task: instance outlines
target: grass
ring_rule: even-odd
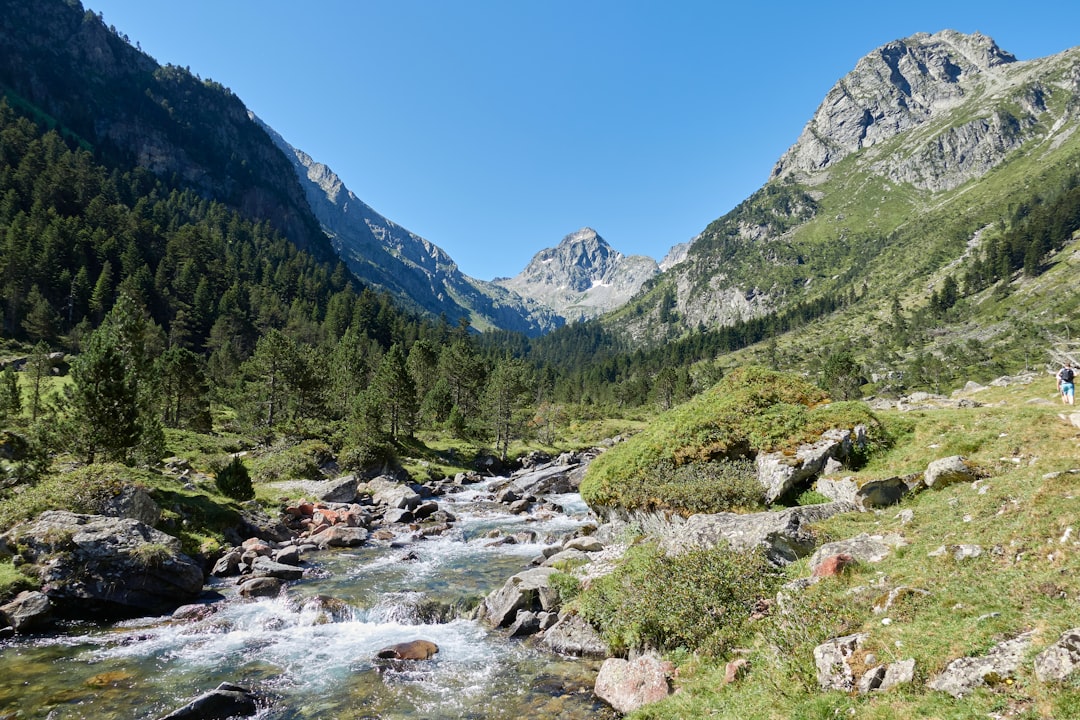
[[[603,454],[590,465],[581,487],[582,496],[592,507],[619,507],[627,509],[670,509],[685,513],[727,511],[731,506],[702,506],[702,496],[711,492],[709,481],[684,483],[666,482],[658,490],[657,475],[666,476],[665,469],[716,461],[731,461],[765,452],[793,452],[802,443],[816,441],[825,430],[865,425],[874,444],[886,442],[879,422],[863,403],[829,403],[824,391],[800,378],[757,367],[737,368],[711,389],[662,415],[633,437]],[[717,473],[717,482],[723,484],[734,477],[729,473]],[[722,499],[724,491],[715,495]]]
[[[748,676],[732,685],[722,684],[724,665],[733,655],[698,655],[682,663],[679,674],[680,695],[632,714],[633,718],[882,718],[906,717],[969,718],[1002,715],[1021,718],[1080,717],[1080,681],[1057,687],[1036,681],[1030,660],[1065,630],[1080,624],[1080,548],[1074,532],[1080,528],[1080,474],[1065,472],[1080,467],[1077,450],[1080,431],[1060,418],[1061,408],[1046,399],[1054,390],[1041,384],[990,389],[972,396],[987,405],[977,408],[878,413],[896,443],[874,456],[856,476],[864,480],[922,470],[930,460],[961,451],[990,477],[910,496],[897,508],[836,516],[816,528],[826,540],[864,534],[899,533],[909,543],[878,564],[859,564],[847,574],[825,580],[795,595],[788,615],[775,610],[738,638],[752,664]],[[828,638],[857,631],[870,633],[866,649],[885,663],[910,657],[916,660],[915,684],[867,696],[821,691],[816,686],[812,649]],[[924,689],[926,681],[957,657],[982,654],[994,644],[1024,631],[1035,631],[1032,653],[1013,682],[978,690],[962,700]],[[910,596],[888,612],[889,624],[871,610],[874,602],[900,585],[930,590],[927,596]],[[937,549],[961,544],[980,545],[983,555],[959,562],[950,555],[930,556]],[[810,575],[805,559],[784,569],[788,579]],[[898,513],[911,509],[914,518],[905,525]]]

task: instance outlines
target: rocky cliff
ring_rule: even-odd
[[[643,284],[660,271],[656,261],[646,256],[626,256],[615,250],[592,229],[586,227],[565,237],[556,247],[543,250],[535,255],[526,268],[515,277],[495,280],[496,284],[548,306],[570,321],[592,317],[621,306],[642,288]]]
[[[943,262],[958,262],[977,240],[969,234],[1000,220],[1002,205],[1016,201],[1016,186],[1032,188],[1036,171],[1047,178],[1072,166],[1073,136],[1080,118],[1080,48],[1035,60],[1019,61],[986,36],[946,30],[890,42],[868,54],[830,90],[794,144],[777,162],[766,185],[695,238],[681,263],[669,265],[648,296],[638,302],[634,312],[613,317],[609,323],[640,342],[662,343],[696,328],[730,325],[849,290],[856,285],[897,292],[930,285]],[[898,264],[884,248],[892,246],[898,257],[916,253]],[[915,230],[920,221],[932,231]]]
[[[406,306],[437,315],[444,314],[452,322],[464,317],[477,330],[500,329],[516,331],[534,336],[563,325],[561,317],[544,305],[522,297],[493,283],[474,279],[462,273],[452,258],[439,247],[382,216],[358,198],[331,169],[290,144],[276,132],[263,125],[274,141],[292,162],[294,171],[304,189],[307,200],[336,251],[358,278],[374,286],[387,290]]]

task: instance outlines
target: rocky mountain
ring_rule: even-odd
[[[778,161],[767,184],[727,214],[710,224],[692,243],[683,262],[670,267],[624,310],[605,316],[603,323],[633,340],[658,345],[696,329],[726,326],[814,304],[833,306],[859,289],[874,312],[891,296],[922,303],[946,272],[966,273],[990,236],[1006,231],[1006,208],[1035,203],[1059,191],[1075,171],[1080,145],[1075,132],[1080,122],[1080,48],[1045,58],[1020,61],[985,36],[946,30],[890,42],[868,54],[830,90],[794,144]]]
[[[543,250],[536,254],[524,270],[515,277],[496,279],[495,283],[522,296],[542,303],[570,321],[593,317],[621,306],[660,271],[656,261],[646,256],[626,256],[615,250],[591,228],[586,227],[565,237],[556,247]]]
[[[477,330],[500,329],[516,331],[534,336],[563,325],[563,320],[556,312],[532,299],[527,299],[494,283],[475,279],[463,274],[451,257],[434,244],[385,218],[355,196],[331,169],[290,144],[270,127],[261,125],[290,160],[304,190],[308,203],[338,254],[357,277],[370,285],[387,290],[406,306],[437,315],[444,314],[452,323],[463,316]]]

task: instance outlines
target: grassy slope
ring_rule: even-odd
[[[744,641],[752,667],[746,678],[730,686],[722,683],[725,658],[697,658],[683,664],[678,680],[683,691],[666,702],[638,711],[636,718],[717,717],[721,718],[912,717],[957,718],[987,717],[992,711],[1016,717],[1080,717],[1080,678],[1064,688],[1045,686],[1035,680],[1030,661],[1013,682],[978,691],[963,700],[923,689],[926,681],[954,658],[982,653],[995,643],[1028,629],[1036,632],[1031,656],[1056,640],[1063,630],[1080,625],[1080,544],[1068,530],[1080,523],[1079,474],[1049,475],[1077,468],[1078,430],[1063,420],[1050,377],[1039,377],[1035,383],[987,390],[971,396],[986,405],[978,408],[878,413],[898,442],[891,450],[874,458],[858,475],[865,479],[922,471],[929,459],[960,453],[976,463],[991,476],[975,484],[960,484],[911,496],[895,509],[836,517],[818,528],[824,541],[862,534],[900,533],[909,544],[880,563],[858,567],[846,576],[828,579],[805,591],[793,615],[785,616],[775,610]],[[867,649],[884,662],[914,657],[916,661],[915,685],[866,696],[817,690],[811,650],[827,638],[858,631],[871,633]],[[873,601],[898,585],[930,590],[930,596],[902,603],[888,614],[890,625],[871,611]],[[984,549],[983,557],[958,563],[950,557],[928,557],[938,546],[976,543]],[[805,560],[786,569],[791,579],[809,575]],[[910,508],[914,519],[903,525],[898,512]]]

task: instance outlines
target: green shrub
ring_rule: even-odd
[[[18,522],[31,519],[46,510],[58,509],[84,514],[99,514],[108,500],[121,492],[125,485],[153,486],[154,476],[144,470],[132,468],[116,463],[101,463],[84,466],[71,471],[45,476],[37,484],[21,487],[19,492],[11,494],[0,501],[0,527],[8,528]]]
[[[745,627],[757,601],[773,594],[781,579],[779,572],[768,563],[763,551],[733,552],[724,547],[692,551],[673,557],[667,556],[653,543],[632,547],[618,568],[609,575],[596,579],[581,593],[576,602],[580,615],[600,629],[602,636],[613,651],[622,652],[632,649],[654,648],[664,652],[681,648],[719,656],[735,645],[744,633]]]
[[[218,488],[227,497],[237,500],[248,500],[253,498],[255,494],[250,475],[247,468],[240,457],[234,457],[232,461],[218,472],[215,481]]]
[[[391,443],[379,440],[370,440],[359,444],[346,447],[339,456],[339,465],[344,469],[356,472],[363,472],[391,467],[395,467],[398,463],[396,451]]]
[[[333,459],[333,453],[329,445],[324,442],[315,440],[308,440],[296,444],[274,446],[251,458],[251,473],[258,482],[269,482],[300,479],[318,479],[322,477],[321,466]]]

